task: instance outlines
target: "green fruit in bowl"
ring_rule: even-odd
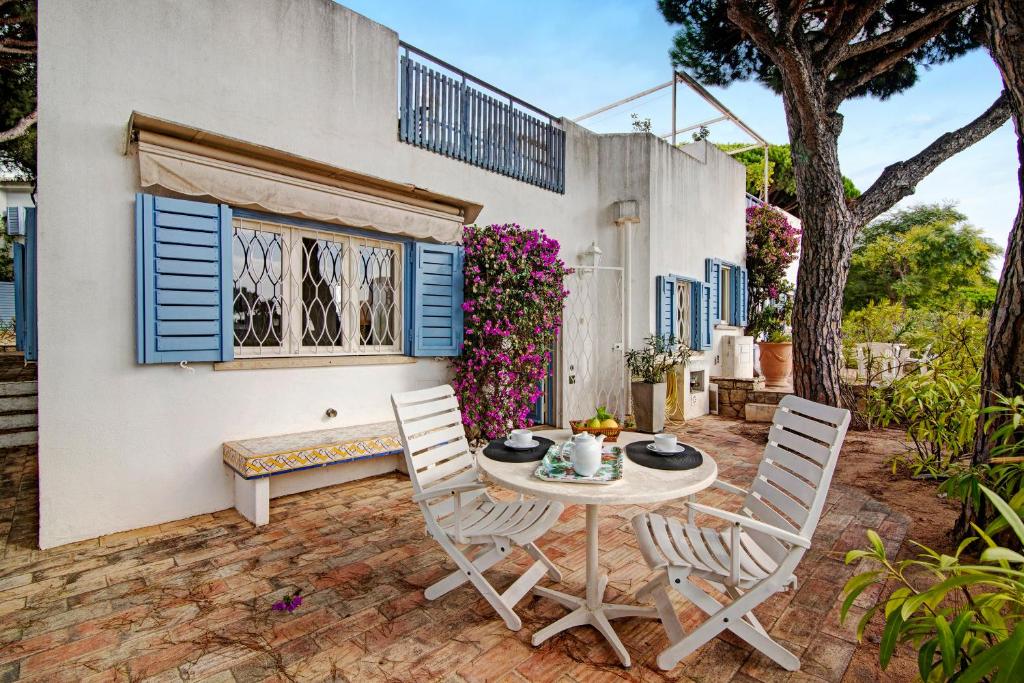
[[[601,428],[602,424],[601,420],[595,417],[587,422],[586,427],[592,429],[597,429]]]

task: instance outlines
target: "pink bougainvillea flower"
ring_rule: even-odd
[[[452,361],[454,376],[452,383],[459,397],[464,421],[471,438],[493,438],[507,433],[508,429],[530,426],[530,408],[542,393],[541,381],[545,378],[552,348],[561,325],[560,314],[568,292],[563,285],[567,269],[558,256],[559,244],[539,230],[524,229],[515,224],[467,226],[464,231],[466,285],[463,308],[467,313],[462,355]]]

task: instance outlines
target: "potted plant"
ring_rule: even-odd
[[[758,343],[761,372],[767,386],[779,387],[787,385],[792,374],[793,361],[792,356],[792,343],[790,335],[780,330],[768,334],[767,340]]]
[[[644,348],[627,350],[625,360],[632,377],[631,389],[637,430],[649,433],[656,433],[663,430],[666,410],[666,375],[676,367],[687,365],[692,351],[684,345],[677,344],[674,337],[651,336],[646,339]]]

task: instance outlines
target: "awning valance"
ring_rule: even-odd
[[[482,207],[478,204],[433,193],[411,185],[396,183],[338,168],[279,151],[135,113],[130,122],[131,140],[136,141],[141,185],[146,188],[159,187],[189,197],[206,197],[234,206],[429,240],[450,243],[461,241],[462,225],[474,221]]]

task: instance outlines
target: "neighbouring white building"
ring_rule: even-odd
[[[459,242],[462,224],[516,223],[545,230],[560,241],[565,262],[580,267],[566,285],[572,291],[544,419],[560,425],[591,411],[597,397],[622,412],[628,387],[621,351],[669,328],[698,350],[681,384],[687,416],[708,412],[708,378],[721,373],[721,337],[740,334],[745,315],[744,167],[704,141],[678,149],[649,134],[600,135],[524,103],[402,43],[395,32],[329,0],[178,2],[174,0],[110,0],[100,3],[40,3],[37,244],[40,542],[45,547],[229,508],[240,494],[221,452],[226,441],[373,424],[391,419],[390,394],[447,382],[447,356],[457,353],[461,329]],[[396,469],[399,457],[388,455],[271,478],[268,495],[274,496]]]

